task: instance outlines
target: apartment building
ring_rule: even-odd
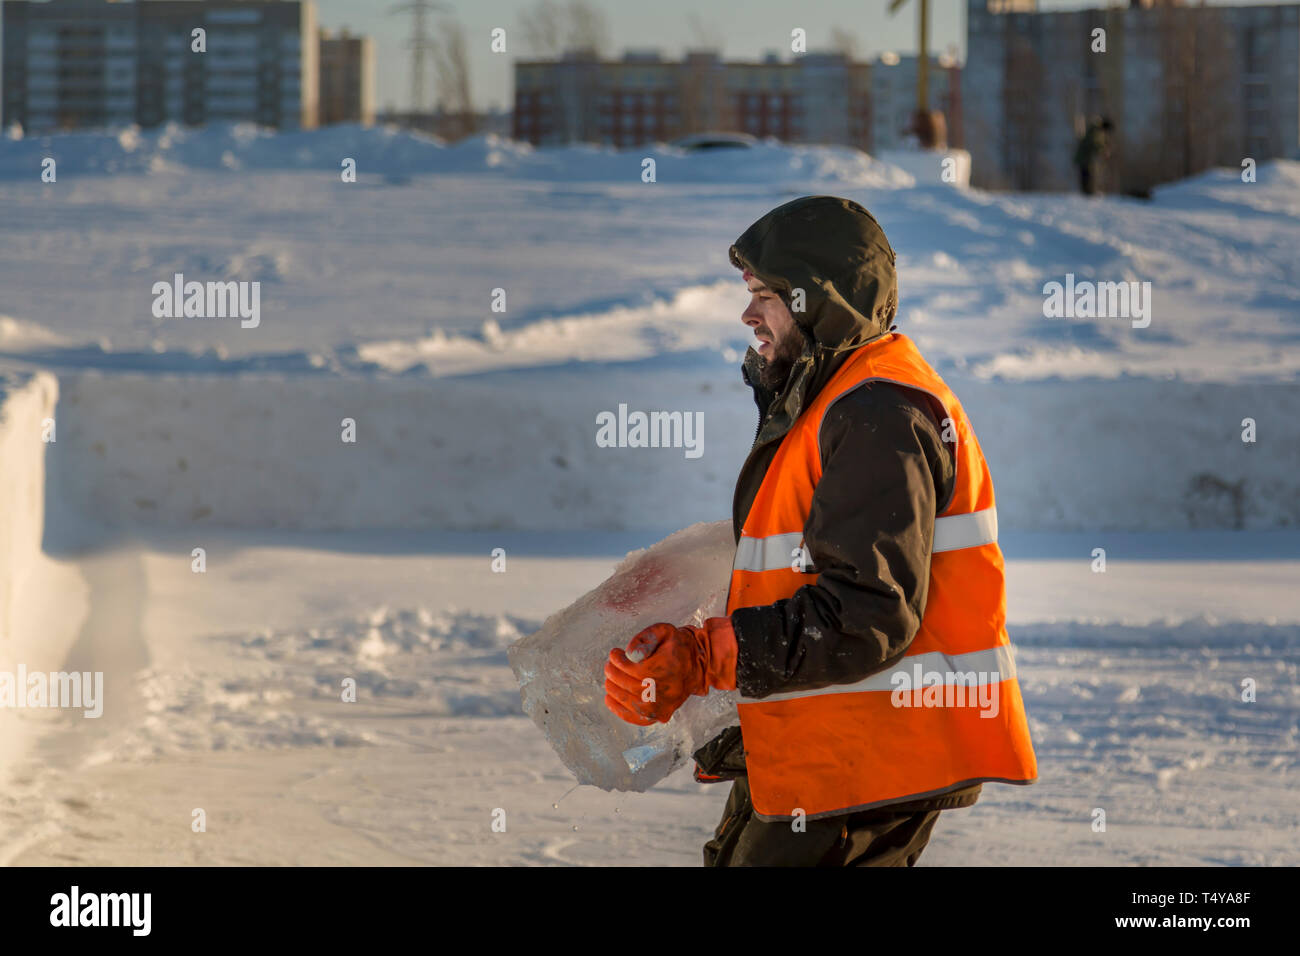
[[[315,127],[318,117],[318,43],[315,8],[311,0],[266,0],[259,2],[156,0],[122,3],[105,0],[4,0],[0,15],[3,25],[2,121],[5,126],[17,123],[32,131],[137,124],[148,127],[171,121],[192,125],[221,121],[245,121],[286,129]]]
[[[375,57],[373,40],[369,37],[353,36],[346,28],[335,34],[322,29],[319,44],[319,74],[320,78],[319,111],[319,124],[353,123],[369,126],[375,121]]]
[[[885,67],[832,52],[811,52],[783,60],[773,51],[754,61],[723,61],[715,50],[687,51],[680,60],[665,59],[657,50],[626,50],[620,60],[600,60],[592,51],[569,50],[558,60],[516,62],[513,136],[541,146],[581,141],[624,147],[709,131],[733,131],[790,142],[850,145],[869,151],[877,147],[875,136],[888,134],[884,149],[897,140],[893,128],[897,104],[906,101],[909,114],[915,107],[915,58],[911,58],[911,87],[906,83],[907,66],[893,73],[900,60]],[[935,60],[934,85],[942,101],[934,105],[960,113],[960,68],[954,63]],[[890,119],[878,123],[872,96],[884,96]],[[891,77],[878,89],[872,89],[879,76]]]

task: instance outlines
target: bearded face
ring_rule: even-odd
[[[794,364],[802,353],[804,346],[804,336],[792,322],[789,331],[776,335],[772,352],[763,358],[759,376],[760,383],[764,388],[778,393],[785,385]]]
[[[752,329],[761,361],[759,385],[770,391],[777,392],[785,385],[794,364],[802,353],[804,346],[804,337],[781,297],[751,273],[746,272],[747,287],[751,297],[749,305],[742,316],[742,321]]]

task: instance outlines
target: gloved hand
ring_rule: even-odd
[[[607,708],[625,721],[643,726],[667,722],[690,695],[705,695],[710,688],[732,690],[736,688],[736,640],[729,616],[706,619],[703,627],[694,626],[678,627],[665,623],[654,624],[637,634],[625,648],[613,648],[604,670]]]

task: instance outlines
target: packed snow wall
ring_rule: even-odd
[[[80,373],[62,378],[58,440],[48,451],[60,506],[115,526],[230,527],[318,530],[378,529],[515,530],[661,530],[729,516],[734,482],[754,435],[755,406],[732,368],[596,365],[445,378],[322,375]],[[1300,386],[1282,383],[1216,384],[1138,379],[998,383],[950,375],[985,451],[997,489],[1000,526],[1006,529],[1065,531],[1296,527],[1300,520]],[[702,424],[697,447],[609,447],[598,439],[598,416],[622,417],[653,410],[676,411]]]
[[[46,458],[58,431],[51,432],[59,386],[52,374],[0,371],[0,670],[19,686],[21,674],[60,669],[86,619],[89,593],[83,577],[73,566],[49,558],[41,551],[46,510]],[[38,722],[31,721],[28,710],[0,705],[0,776],[29,744]]]
[[[0,371],[0,670],[12,654],[19,635],[19,602],[40,554],[43,529],[46,442],[44,438],[46,422],[53,420],[59,385],[54,376],[46,372],[28,373]]]
[[[619,530],[662,529],[727,515],[735,476],[752,434],[752,403],[741,397],[724,405],[700,390],[698,376],[687,386],[669,377],[640,376],[581,387],[583,373],[541,386],[523,374],[434,380],[322,375],[144,375],[96,373],[64,377],[59,416],[59,441],[51,469],[61,505],[112,526],[231,527],[268,529]],[[630,411],[666,408],[706,419],[701,454],[686,447],[614,448],[597,443],[598,415],[618,416],[620,403]]]

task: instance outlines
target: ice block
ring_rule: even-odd
[[[568,607],[550,616],[539,630],[508,648],[508,659],[520,685],[523,709],[540,728],[578,782],[606,789],[644,791],[689,760],[693,751],[723,730],[738,723],[735,692],[712,691],[706,696],[689,698],[668,723],[642,727],[624,722],[604,707],[603,668],[612,647],[625,645],[640,631],[653,623],[700,624],[705,618],[723,615],[735,546],[730,520],[691,525],[647,549],[630,553],[606,581]]]

